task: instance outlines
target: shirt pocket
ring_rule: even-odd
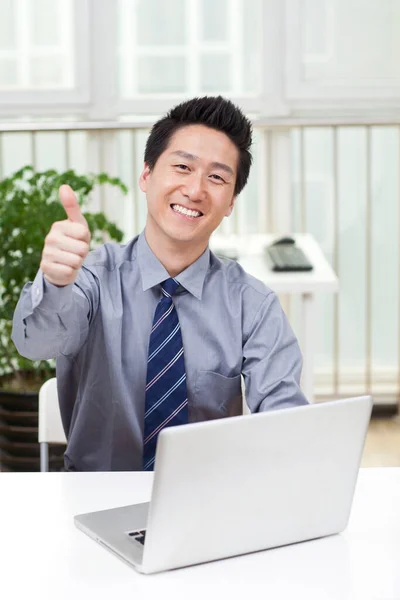
[[[241,374],[231,377],[227,377],[216,372],[203,370],[198,372],[196,380],[193,399],[190,416],[190,421],[202,421],[220,418],[230,416],[236,416],[242,414],[242,401],[241,378]]]

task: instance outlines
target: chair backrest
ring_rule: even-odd
[[[62,424],[58,401],[57,384],[56,378],[51,378],[42,385],[39,392],[39,410],[38,439],[39,443],[45,442],[52,443],[67,443]]]

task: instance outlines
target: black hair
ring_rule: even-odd
[[[189,125],[200,124],[225,133],[238,149],[239,155],[234,195],[238,195],[247,183],[252,159],[250,149],[252,141],[252,128],[251,123],[244,115],[242,111],[229,100],[220,96],[214,97],[205,96],[200,98],[193,98],[174,107],[162,118],[156,122],[152,128],[146,144],[144,159],[150,169],[153,169],[159,157],[166,149],[173,135],[180,129]]]

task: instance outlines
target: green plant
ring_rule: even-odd
[[[60,184],[69,184],[76,193],[80,206],[85,206],[95,185],[109,184],[118,188],[126,195],[127,189],[120,179],[110,177],[104,173],[97,175],[78,175],[72,169],[62,173],[52,170],[37,172],[30,166],[26,166],[0,182],[0,384],[1,388],[24,390],[37,390],[46,378],[55,374],[55,361],[31,361],[20,356],[11,339],[12,317],[23,286],[29,281],[33,281],[39,267],[45,238],[53,223],[67,218],[58,195]],[[95,214],[84,212],[92,236],[91,249],[109,239],[120,242],[124,234],[100,212]]]

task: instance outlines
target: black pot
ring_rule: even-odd
[[[38,441],[38,392],[20,392],[0,390],[0,471],[40,471],[40,447]],[[49,471],[60,471],[63,467],[63,456],[65,449],[65,444],[49,444]]]

